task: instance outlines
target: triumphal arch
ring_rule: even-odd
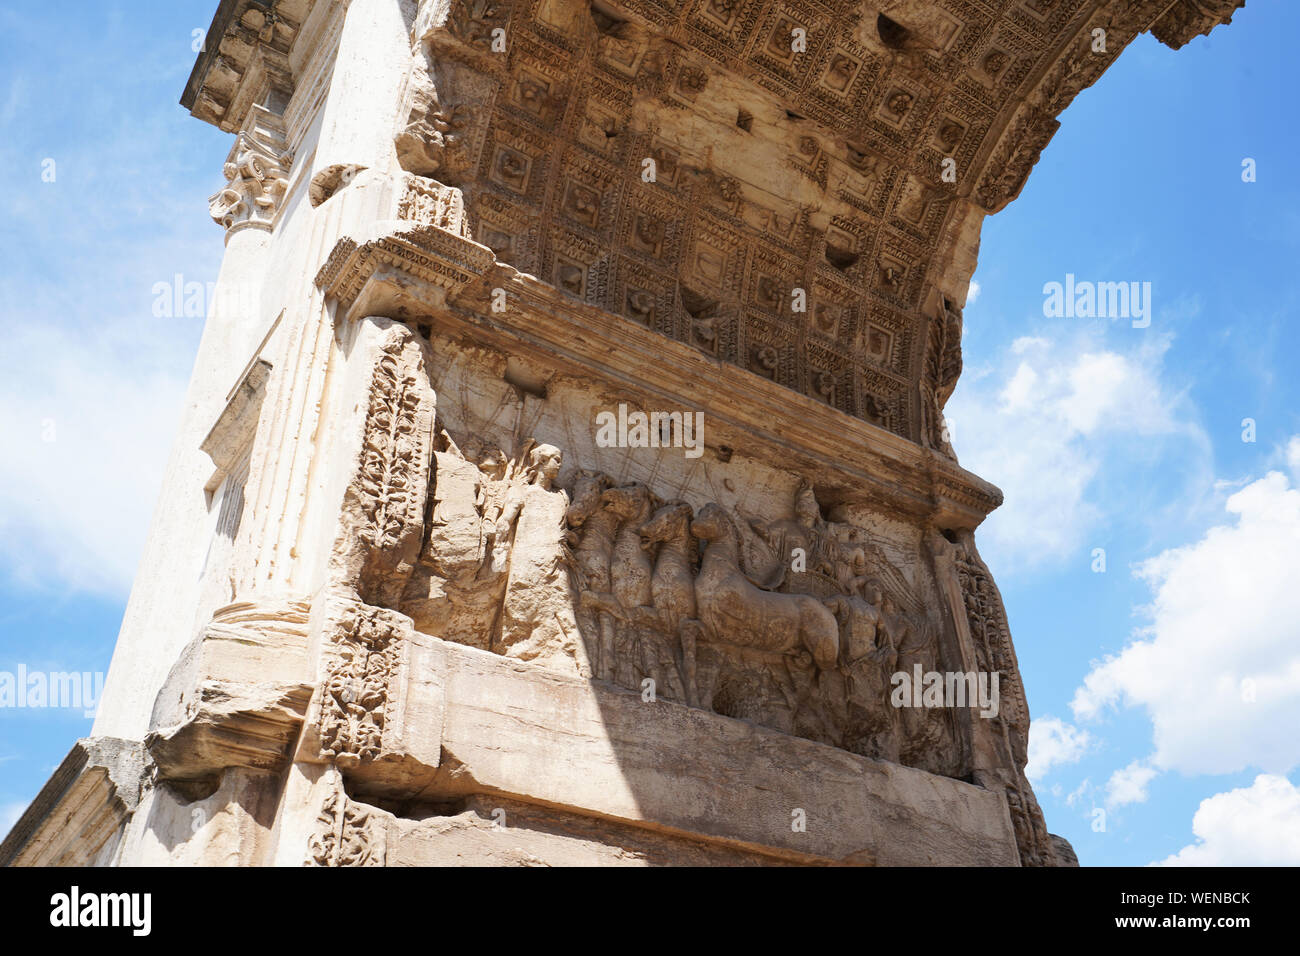
[[[234,136],[211,211],[227,249],[164,488],[92,736],[77,744],[0,850],[3,863],[222,863],[295,865],[804,863],[1061,865],[1076,862],[1067,842],[1050,835],[1024,771],[1030,712],[1000,595],[976,547],[975,530],[1002,495],[956,461],[943,411],[961,371],[962,314],[983,220],[1015,199],[1067,106],[1144,31],[1175,49],[1232,17],[1234,0],[222,0],[181,101],[194,117]]]

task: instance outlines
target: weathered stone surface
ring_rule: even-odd
[[[312,689],[307,641],[308,603],[296,602],[284,604],[240,603],[221,609],[179,659],[157,699],[145,743],[161,780],[191,781],[212,778],[230,766],[272,771],[284,768],[298,734]]]
[[[436,800],[483,792],[560,807],[582,808],[586,813],[680,835],[831,861],[888,865],[957,864],[1009,865],[1017,862],[1005,803],[999,795],[967,783],[851,754],[666,701],[645,702],[639,694],[622,692],[472,649],[432,641],[428,671],[437,679],[410,689],[439,696],[443,717],[438,748],[424,742],[426,752],[440,752],[442,766],[422,780],[406,778],[395,791],[383,766],[386,754],[351,775],[357,789],[393,798]],[[806,832],[793,829],[797,814],[806,821]]]
[[[356,453],[356,470],[345,490],[338,540],[331,565],[332,575],[353,585],[360,596],[382,606],[397,602],[420,551],[429,476],[429,464],[436,400],[426,367],[428,347],[404,325],[381,319],[360,324],[353,345],[353,371],[362,381],[352,386],[366,401],[364,415],[356,417],[360,428],[360,446]]]
[[[371,837],[371,847],[383,843],[385,866],[710,866],[817,865],[826,862],[801,855],[760,853],[619,824],[613,821],[579,816],[497,797],[474,798],[437,805],[402,805],[401,815],[375,808],[367,809],[383,829],[382,837]]]
[[[273,831],[283,773],[232,767],[207,780],[189,783],[165,782],[148,788],[125,833],[119,862],[126,865],[161,866],[244,866],[268,863],[274,846]]]
[[[1077,856],[1069,842],[1065,838],[1055,834],[1049,834],[1059,865],[1077,867],[1079,863]]]
[[[0,845],[0,866],[68,866],[109,865],[120,861],[119,850],[123,830],[138,807],[147,781],[149,759],[138,742],[103,737],[79,740]]]
[[[1068,843],[1049,834],[1026,776],[1029,709],[1003,603],[973,536],[1002,493],[957,465],[942,413],[961,373],[962,312],[984,218],[1014,200],[1072,100],[1143,30],[1176,48],[1231,17],[1241,0],[897,0],[880,8],[847,0],[790,3],[524,0],[224,0],[182,100],[195,116],[237,136],[209,211],[226,230],[227,253],[167,480],[92,739],[79,744],[1,848],[0,862],[325,865],[818,864],[1077,865]],[[894,694],[900,678],[939,676],[937,696]]]

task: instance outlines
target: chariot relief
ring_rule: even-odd
[[[868,756],[907,762],[941,773],[959,775],[963,752],[957,725],[949,712],[909,712],[890,705],[891,675],[919,664],[927,672],[946,664],[938,637],[943,620],[928,607],[925,591],[894,565],[869,530],[824,518],[812,488],[797,486],[789,516],[764,516],[663,498],[642,482],[621,482],[602,472],[566,466],[560,449],[527,441],[507,452],[470,436],[458,441],[444,431],[434,457],[430,519],[421,558],[399,606],[426,633],[813,739]]]

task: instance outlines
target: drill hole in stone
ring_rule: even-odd
[[[842,271],[846,271],[856,264],[860,259],[861,255],[846,247],[828,240],[825,250],[825,259],[836,268]]]
[[[718,300],[710,298],[683,286],[681,290],[682,306],[692,318],[699,319],[709,317],[713,315],[719,304]]]
[[[909,31],[903,26],[882,13],[877,16],[877,32],[882,44],[891,49],[900,50],[905,48],[910,36]]]
[[[599,3],[591,3],[590,14],[599,32],[604,35],[617,35],[619,30],[627,21],[619,17],[610,9]]]

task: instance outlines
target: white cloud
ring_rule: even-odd
[[[1251,786],[1218,794],[1203,800],[1194,816],[1192,826],[1197,841],[1156,864],[1164,866],[1300,866],[1300,790],[1283,776],[1260,774]]]
[[[981,547],[992,564],[1004,568],[1062,559],[1096,543],[1088,538],[1106,516],[1098,501],[1122,501],[1127,512],[1147,513],[1132,495],[1098,495],[1094,486],[1101,478],[1117,481],[1114,461],[1123,460],[1141,475],[1152,466],[1142,459],[1160,451],[1163,438],[1176,442],[1181,474],[1195,475],[1209,447],[1184,396],[1162,380],[1163,359],[1169,340],[1146,335],[1127,353],[1106,347],[1098,330],[1076,332],[1072,338],[1020,337],[1003,350],[991,368],[972,368],[962,379],[945,413],[963,466],[1003,488],[1006,502],[981,528]],[[1141,443],[1137,453],[1113,454],[1109,443],[1135,440]]]
[[[1160,770],[1174,769],[1186,774],[1237,772],[1249,768],[1284,774],[1300,763],[1300,675],[1300,594],[1296,570],[1300,565],[1300,493],[1281,472],[1271,472],[1228,497],[1225,508],[1235,522],[1212,528],[1193,545],[1166,551],[1141,565],[1137,573],[1151,586],[1150,622],[1124,650],[1094,665],[1071,703],[1076,719],[1094,718],[1111,706],[1144,707],[1153,723],[1154,749],[1150,764]]]
[[[0,356],[0,441],[7,450],[0,463],[0,570],[24,587],[67,589],[114,595],[123,594],[129,587],[148,526],[167,453],[179,420],[187,361],[170,340],[161,342],[148,322],[120,322],[75,331],[58,323],[53,315],[12,328]]]
[[[0,841],[4,838],[28,807],[28,802],[13,802],[0,805]]]
[[[1032,402],[1035,389],[1039,382],[1039,376],[1028,362],[1021,362],[1011,379],[1003,389],[1000,396],[1004,411],[1010,411],[1021,412],[1028,408]]]
[[[1116,807],[1147,801],[1148,796],[1148,785],[1157,775],[1157,771],[1140,760],[1135,760],[1126,767],[1115,771],[1106,784],[1107,806]]]
[[[1092,743],[1089,733],[1054,717],[1043,717],[1033,721],[1030,727],[1029,758],[1025,773],[1036,785],[1053,767],[1077,762],[1084,754]]]
[[[969,306],[977,300],[981,291],[981,285],[976,281],[972,280],[969,284],[966,299],[966,305]]]
[[[10,190],[0,200],[0,210],[17,241],[8,245],[0,273],[0,325],[6,332],[0,355],[0,486],[0,578],[39,592],[89,592],[120,599],[129,587],[148,526],[167,453],[182,412],[183,395],[202,324],[201,319],[162,319],[153,317],[154,285],[181,273],[187,282],[214,279],[221,254],[221,231],[207,218],[205,198],[220,178],[220,164],[205,160],[228,150],[228,136],[194,123],[145,90],[171,65],[144,61],[134,75],[140,110],[101,109],[115,94],[76,83],[46,83],[38,76],[26,86],[41,93],[19,100],[13,134],[0,143],[0,166],[28,169],[35,187]],[[46,143],[39,116],[61,115],[79,89],[87,94],[87,124],[74,136],[55,135]],[[39,157],[57,158],[57,180],[39,183]],[[182,137],[176,133],[182,123],[194,124]],[[158,143],[173,144],[160,156]]]
[[[1019,355],[1031,350],[1036,349],[1050,348],[1052,342],[1044,337],[1030,336],[1022,336],[1013,341],[1010,349],[1012,354]]]

